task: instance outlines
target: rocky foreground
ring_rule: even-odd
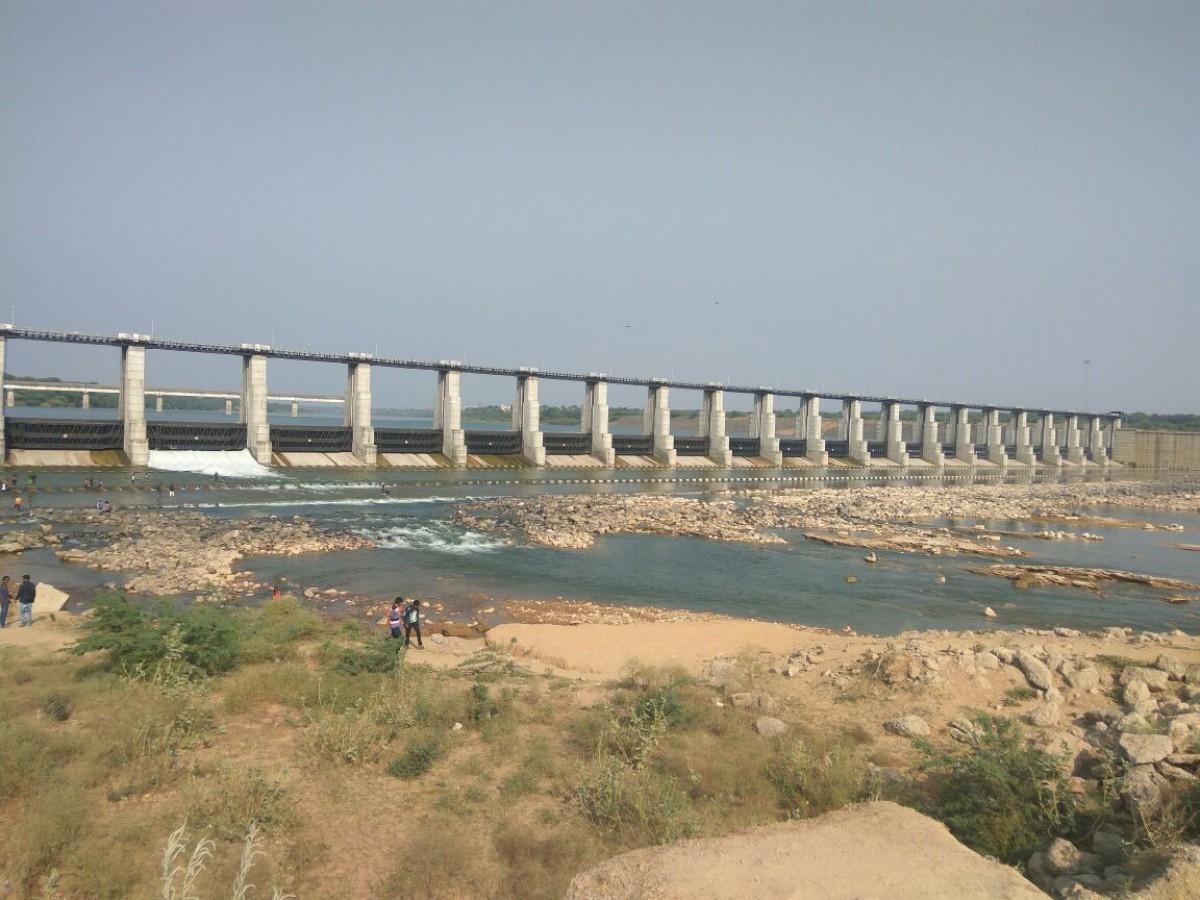
[[[653,534],[761,544],[785,542],[778,530],[798,530],[808,539],[838,544],[934,555],[969,554],[996,557],[1021,557],[1029,554],[1003,542],[1015,533],[977,526],[969,529],[932,526],[933,519],[972,519],[1037,523],[1047,527],[1021,536],[1055,540],[1103,540],[1094,534],[1050,526],[1099,524],[1179,531],[1179,526],[1090,515],[1091,508],[1108,504],[1150,509],[1192,512],[1200,510],[1200,491],[1193,485],[1134,483],[1079,483],[919,487],[909,485],[817,490],[805,489],[735,491],[713,500],[654,494],[547,496],[530,499],[511,497],[489,499],[459,506],[454,513],[458,525],[504,536],[511,540],[564,549],[587,549],[601,536],[613,534]]]

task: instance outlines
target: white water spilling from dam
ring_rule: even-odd
[[[271,469],[258,463],[247,449],[233,451],[152,450],[149,454],[149,468],[158,470],[194,473],[206,475],[218,475],[223,478],[243,478],[266,479],[283,477]]]

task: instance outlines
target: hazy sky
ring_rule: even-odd
[[[1092,359],[1089,407],[1200,411],[1200,3],[1194,2],[580,2],[24,2],[0,0],[0,318],[31,326],[176,337],[394,355],[1036,405],[1081,406],[1085,359]],[[11,372],[114,381],[117,353],[17,343],[8,352]],[[152,385],[236,386],[234,361],[152,352],[147,379]],[[330,366],[271,365],[271,387],[337,392],[344,375]],[[426,401],[434,381],[430,376],[377,376],[376,403]],[[484,378],[468,382],[466,403],[506,398],[511,385]],[[577,387],[546,386],[544,400],[576,402]]]

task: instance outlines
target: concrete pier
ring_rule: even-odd
[[[615,463],[615,453],[609,428],[609,408],[607,402],[607,383],[597,376],[594,380],[590,378],[585,383],[585,396],[582,411],[581,431],[591,434],[591,455],[606,466],[611,468]]]
[[[1057,469],[1061,467],[1061,455],[1059,451],[1057,430],[1053,413],[1043,411],[1040,416],[1038,430],[1039,434],[1038,439],[1041,455],[1041,461],[1043,465]]]
[[[155,400],[155,412],[163,412],[164,399],[162,395],[156,395]]]
[[[1027,411],[1015,409],[1010,412],[1010,423],[1011,443],[1014,447],[1015,459],[1018,463],[1031,467],[1036,466],[1036,459],[1032,443]]]
[[[290,407],[290,416],[297,419],[299,411],[299,405],[297,401],[292,401]]]
[[[706,388],[703,393],[698,426],[698,435],[709,439],[708,457],[718,465],[726,468],[732,466],[732,454],[726,429],[726,413],[724,403],[724,391],[715,385]]]
[[[462,409],[460,372],[456,369],[441,369],[438,373],[437,391],[435,397],[433,427],[442,431],[443,446],[442,451],[453,467],[466,467],[467,451],[461,420]]]
[[[147,436],[145,412],[145,346],[140,344],[127,344],[121,348],[121,390],[119,396],[119,415],[123,423],[123,449],[132,466],[145,466],[148,462],[149,449]]]
[[[953,406],[950,410],[950,416],[948,424],[947,442],[954,445],[954,460],[967,465],[974,466],[976,461],[974,444],[971,437],[971,428],[968,408],[963,406]]]
[[[90,401],[90,393],[84,393],[81,397],[81,409],[90,409],[91,404]]]
[[[269,423],[267,413],[267,357],[259,352],[243,356],[240,420],[246,425],[246,444],[253,458],[262,465],[270,465],[272,461],[272,452]]]
[[[649,434],[653,440],[653,456],[667,466],[674,466],[676,461],[673,437],[670,430],[669,389],[666,384],[657,380],[649,385],[643,419],[643,434]]]
[[[841,417],[839,423],[839,438],[849,443],[848,457],[853,461],[864,466],[869,465],[870,458],[867,443],[864,437],[864,426],[862,416],[862,401],[857,399],[843,399]]]
[[[351,429],[352,452],[356,459],[368,466],[374,466],[378,460],[372,417],[371,367],[369,362],[348,363],[345,399],[343,406],[343,424]],[[298,416],[298,404],[295,400],[292,404],[292,416]]]
[[[15,406],[15,395],[13,389],[8,389],[6,392],[6,397],[5,404],[7,407],[11,407]]]
[[[1004,442],[1002,429],[999,418],[999,410],[994,408],[984,408],[980,425],[982,443],[986,450],[988,461],[1003,468],[1007,467],[1007,455]]]
[[[1066,417],[1066,460],[1069,464],[1083,467],[1086,462],[1079,426],[1079,416],[1072,414]]]
[[[776,431],[776,419],[774,411],[774,395],[766,390],[754,394],[753,409],[749,424],[749,437],[759,439],[759,455],[774,465],[781,466],[783,457]]]
[[[940,428],[936,418],[936,408],[929,404],[922,404],[917,407],[917,418],[914,425],[915,439],[921,446],[921,459],[931,465],[938,467],[944,466],[945,459],[940,436]]]
[[[823,424],[820,412],[820,398],[815,396],[801,397],[800,406],[796,421],[796,436],[806,441],[805,458],[819,466],[828,466],[828,457],[823,436]]]
[[[877,440],[887,442],[887,459],[901,466],[907,466],[909,461],[906,443],[903,439],[902,424],[900,418],[900,403],[891,401],[882,403],[877,430]]]
[[[538,391],[538,378],[533,374],[524,374],[517,377],[517,387],[512,410],[512,421],[513,429],[520,432],[522,437],[522,457],[535,466],[544,466],[546,462],[546,454],[540,424],[540,405]]]
[[[229,416],[232,415],[233,409],[232,410],[233,401],[228,398],[225,402],[225,415]]]
[[[1089,435],[1087,440],[1088,454],[1092,462],[1098,465],[1107,466],[1109,461],[1105,443],[1105,436],[1102,421],[1097,415],[1089,418],[1090,425],[1089,430]]]

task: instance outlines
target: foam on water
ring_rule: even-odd
[[[302,499],[247,501],[212,503],[185,503],[179,505],[197,508],[266,508],[289,507],[347,507],[401,505],[420,505],[436,503],[451,503],[479,498],[457,497],[403,497],[383,496],[368,498]]]
[[[425,522],[374,528],[355,529],[359,534],[374,541],[378,547],[386,549],[405,549],[431,551],[455,554],[488,553],[508,547],[505,542],[476,532],[456,528],[441,522],[429,521]]]
[[[258,463],[246,448],[238,451],[197,451],[151,450],[149,454],[149,467],[153,469],[210,475],[217,474],[224,478],[265,479],[275,479],[281,477],[267,467]]]

